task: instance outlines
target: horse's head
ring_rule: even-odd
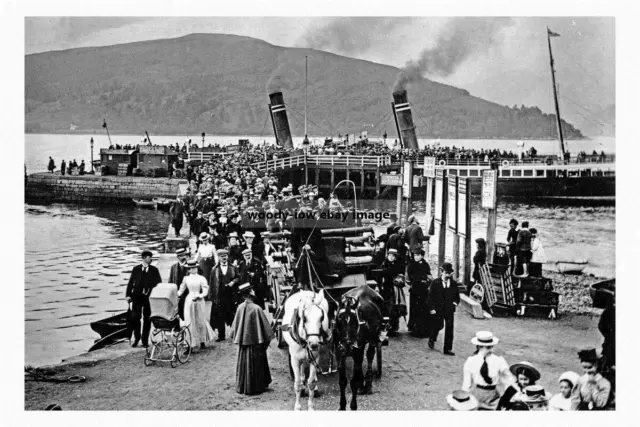
[[[361,327],[363,323],[360,318],[358,311],[359,305],[359,300],[353,297],[345,296],[342,300],[335,320],[336,335],[335,339],[338,344],[344,351],[349,352],[351,351],[353,347],[358,347],[358,343]]]
[[[322,289],[319,293],[307,298],[301,299],[297,312],[299,315],[298,332],[301,339],[305,340],[311,350],[318,350],[321,337],[325,335],[326,329],[328,322],[327,305]]]

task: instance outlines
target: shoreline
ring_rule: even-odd
[[[57,403],[65,410],[292,410],[295,397],[288,370],[288,352],[277,348],[273,340],[267,353],[273,382],[268,391],[256,396],[239,395],[235,391],[236,346],[229,339],[193,353],[188,362],[173,369],[165,363],[143,367],[144,348],[131,348],[126,344],[109,350],[105,357],[87,358],[78,357],[63,364],[46,367],[41,370],[61,380],[73,375],[85,376],[87,381],[80,383],[59,383],[25,380],[25,410],[43,410],[48,404]],[[577,350],[586,347],[600,348],[602,339],[597,329],[598,316],[569,314],[553,321],[542,318],[494,318],[490,320],[477,320],[459,309],[456,315],[454,346],[455,357],[442,355],[442,335],[434,351],[427,348],[426,341],[407,334],[405,322],[401,320],[400,335],[391,339],[389,347],[383,347],[383,365],[382,378],[373,380],[374,395],[358,396],[359,410],[446,410],[445,396],[461,384],[463,363],[475,350],[469,339],[479,330],[491,330],[501,340],[495,351],[512,363],[526,359],[538,367],[543,374],[540,383],[551,393],[557,393],[557,377],[566,370],[580,371]],[[319,376],[320,397],[315,400],[317,410],[334,410],[338,408],[339,394],[337,373]],[[204,398],[196,399],[170,392],[185,389],[198,389]],[[324,367],[328,360],[321,356],[320,364]]]

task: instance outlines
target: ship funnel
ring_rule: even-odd
[[[276,92],[269,95],[270,100],[269,109],[277,144],[289,150],[293,149],[293,145],[291,133],[282,92]]]
[[[412,117],[411,108],[408,99],[406,90],[401,90],[392,93],[394,101],[391,103],[398,133],[402,147],[410,149],[419,149],[414,124]]]

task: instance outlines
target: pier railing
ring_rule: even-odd
[[[377,167],[387,166],[391,165],[391,156],[365,156],[343,155],[300,155],[298,156],[288,157],[260,162],[253,163],[252,166],[258,170],[263,171],[274,171],[287,169],[300,166],[307,164],[313,165],[350,166],[354,168]]]
[[[583,158],[573,157],[567,160],[561,160],[553,156],[522,159],[500,159],[496,161],[501,167],[516,167],[542,165],[573,165],[596,164],[608,164],[615,163],[615,155],[607,155],[605,156],[587,156]],[[490,168],[492,162],[478,159],[436,159],[436,167],[441,166],[456,166],[483,167]],[[422,169],[424,166],[424,157],[413,160],[415,168]],[[402,166],[402,160],[393,160],[392,166]]]

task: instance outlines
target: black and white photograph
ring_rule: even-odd
[[[637,229],[634,219],[620,226],[630,246],[616,247],[617,202],[634,199],[635,172],[630,164],[622,187],[616,177],[617,159],[631,161],[636,137],[616,138],[616,76],[621,10],[586,15],[579,8],[528,7],[516,14],[489,1],[483,17],[475,8],[438,9],[438,14],[404,1],[364,5],[287,7],[251,2],[225,16],[211,5],[195,10],[136,5],[131,7],[69,2],[43,13],[29,6],[17,20],[12,42],[21,80],[7,81],[22,98],[7,98],[18,128],[7,148],[24,140],[22,175],[24,193],[17,194],[15,223],[4,246],[13,253],[18,271],[11,324],[20,323],[15,340],[5,344],[19,379],[12,392],[23,397],[22,416],[44,411],[83,411],[85,423],[96,421],[91,411],[266,411],[270,423],[288,423],[274,411],[411,411],[499,411],[620,411],[633,397],[617,391],[616,380],[632,382],[632,364],[616,374],[616,347],[632,363],[634,344],[617,342],[616,277],[622,262],[633,275]],[[624,293],[625,341],[635,339],[633,294]],[[322,424],[323,415],[300,417]],[[5,185],[21,181],[12,173]]]

